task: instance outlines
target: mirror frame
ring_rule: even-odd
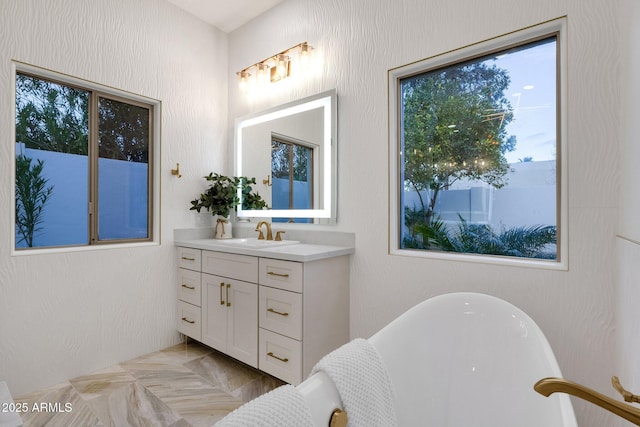
[[[321,93],[236,119],[235,128],[234,153],[234,166],[235,176],[247,176],[242,167],[242,151],[243,145],[242,130],[247,127],[321,107],[324,107],[323,116],[324,121],[323,144],[323,154],[324,166],[322,172],[324,183],[324,194],[322,194],[322,202],[323,208],[315,209],[278,209],[256,210],[243,210],[240,202],[237,208],[237,218],[312,218],[316,224],[318,219],[325,219],[324,223],[336,224],[337,218],[337,96],[336,89]],[[242,197],[240,189],[238,197]]]

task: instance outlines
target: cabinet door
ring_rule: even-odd
[[[256,284],[227,279],[226,283],[230,284],[228,302],[228,317],[227,354],[253,367],[257,367],[258,339],[258,320],[257,316],[258,306],[258,288]]]
[[[202,342],[211,347],[223,352],[227,353],[227,295],[229,295],[228,283],[225,278],[207,274],[202,274]]]

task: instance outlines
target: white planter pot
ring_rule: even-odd
[[[216,216],[214,221],[215,237],[217,239],[228,239],[232,238],[232,223],[229,218],[225,218],[220,216]]]

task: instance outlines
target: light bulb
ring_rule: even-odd
[[[289,68],[289,58],[287,55],[281,54],[277,57],[276,71],[277,77],[278,75],[278,80],[285,78],[288,76]]]
[[[257,84],[261,87],[266,85],[269,79],[269,65],[264,63],[262,63],[257,65]]]
[[[241,71],[239,74],[240,79],[239,84],[240,89],[242,93],[246,93],[248,89],[249,81],[249,79],[251,75],[249,72],[245,71]]]
[[[300,45],[300,51],[299,55],[300,69],[305,72],[309,70],[310,66],[311,56],[311,52],[313,48],[305,42]]]

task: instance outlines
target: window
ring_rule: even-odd
[[[562,143],[562,47],[563,20],[559,20],[390,71],[391,133],[392,209],[391,218],[392,253],[422,256],[449,256],[454,254],[491,256],[493,261],[509,259],[542,261],[560,264],[565,241],[563,190]]]
[[[95,245],[107,243],[142,242],[153,240],[153,175],[155,102],[114,90],[107,90],[95,85],[25,67],[16,70],[16,105],[15,218],[15,249]]]

